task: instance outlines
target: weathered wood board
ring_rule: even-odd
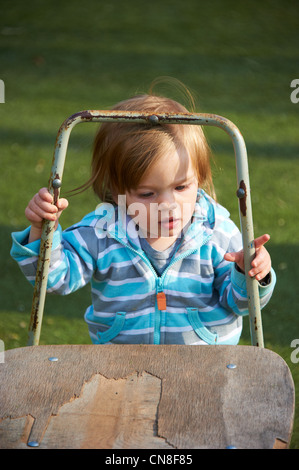
[[[165,449],[225,448],[232,445],[238,448],[262,448],[287,447],[290,440],[294,415],[294,384],[288,367],[281,357],[271,351],[251,346],[105,345],[63,345],[59,346],[34,346],[6,351],[4,363],[0,364],[0,448],[28,448],[28,442],[35,442],[42,448]],[[228,368],[228,364],[234,364],[236,368]],[[48,359],[52,357],[58,358],[53,362]]]

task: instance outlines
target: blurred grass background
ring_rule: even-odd
[[[299,76],[299,1],[268,0],[244,2],[212,0],[208,2],[168,0],[147,2],[142,0],[92,0],[67,2],[30,0],[26,2],[2,0],[0,20],[0,78],[5,82],[5,103],[0,105],[0,139],[1,173],[0,198],[1,263],[0,282],[1,290],[0,335],[7,349],[26,346],[33,289],[24,279],[18,267],[10,257],[11,233],[27,226],[24,211],[27,202],[40,187],[46,185],[49,177],[56,134],[61,123],[73,113],[86,109],[106,109],[118,101],[138,92],[147,91],[153,79],[159,76],[171,76],[183,81],[196,96],[197,111],[222,115],[233,121],[243,133],[248,150],[255,234],[271,233],[269,248],[278,279],[276,290],[270,303],[263,311],[265,346],[283,357],[292,372],[298,398],[299,380],[299,363],[291,362],[292,340],[299,338],[298,293],[297,289],[299,248],[297,231],[298,201],[298,139],[299,105],[290,101],[290,82]],[[91,343],[83,319],[83,314],[90,301],[90,291],[86,288],[66,298],[47,297],[40,344]],[[230,210],[233,219],[238,223],[234,156],[231,142],[222,130],[208,128],[206,132],[215,157],[214,174],[218,200]],[[71,136],[65,170],[63,192],[81,184],[88,178],[92,141],[97,124],[85,124],[76,127]],[[97,202],[91,191],[70,199],[70,206],[61,219],[62,227],[67,227],[95,208]],[[299,418],[298,399],[291,448],[299,449]],[[249,328],[246,319],[241,344],[250,344]]]

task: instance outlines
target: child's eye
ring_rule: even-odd
[[[182,191],[188,188],[188,185],[180,185],[175,188],[177,191]]]
[[[146,192],[148,193],[143,193],[139,194],[139,197],[142,198],[148,198],[152,196],[153,196],[153,192]]]

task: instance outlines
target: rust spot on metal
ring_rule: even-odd
[[[51,230],[52,229],[48,226],[46,229],[46,236],[48,236],[50,234]],[[48,245],[48,244],[46,243],[45,245],[47,249]]]
[[[244,180],[243,180],[240,182],[239,189],[240,190],[244,191],[244,196],[239,198],[240,210],[243,216],[246,216],[247,207],[246,203],[247,195],[247,189]]]

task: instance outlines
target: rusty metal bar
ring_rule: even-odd
[[[261,314],[258,287],[258,282],[247,274],[255,254],[253,226],[247,154],[244,140],[238,128],[230,121],[223,117],[212,114],[187,114],[161,113],[154,115],[149,113],[114,111],[105,111],[89,110],[77,113],[65,120],[58,132],[55,147],[51,173],[48,186],[49,191],[54,197],[54,204],[59,196],[69,138],[74,125],[85,122],[131,122],[160,124],[184,124],[221,127],[231,138],[234,146],[237,176],[237,196],[239,200],[239,211],[243,243],[246,278],[248,297],[251,338],[252,345],[264,348]],[[44,308],[49,267],[54,228],[54,221],[44,221],[33,298],[29,332],[28,345],[38,345],[39,341]]]

